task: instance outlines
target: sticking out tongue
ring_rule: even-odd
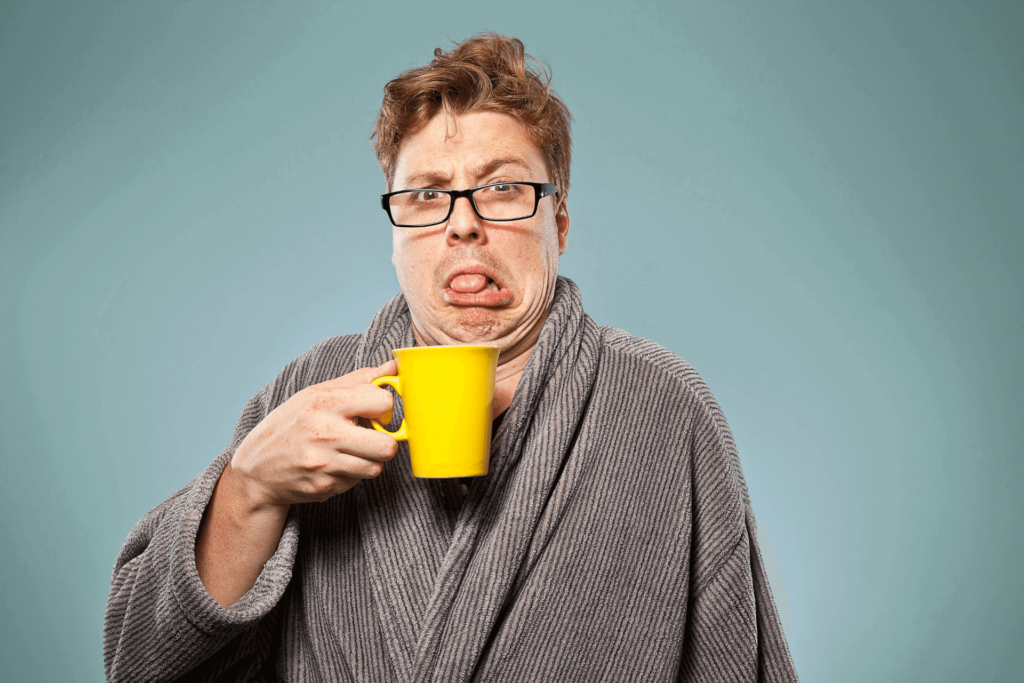
[[[460,274],[451,281],[450,287],[453,291],[461,293],[476,293],[486,288],[488,283],[488,278],[481,274]]]

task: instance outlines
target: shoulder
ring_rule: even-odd
[[[281,403],[302,389],[348,373],[355,369],[359,348],[362,338],[359,333],[322,339],[293,360],[252,399],[243,412],[243,419],[249,411],[259,413],[259,420]]]
[[[297,360],[311,380],[310,384],[325,381],[354,370],[363,334],[350,334],[330,338],[319,341],[301,355]]]
[[[307,385],[321,382],[349,372],[354,369],[362,336],[358,333],[327,338],[318,342],[304,352],[290,364],[294,372],[301,374]]]
[[[691,365],[676,354],[650,340],[634,336],[623,330],[609,327],[601,327],[604,351],[649,367],[683,386],[704,404],[719,411],[718,405],[704,380]]]
[[[664,381],[675,385],[691,397],[707,422],[711,423],[724,450],[735,452],[735,444],[730,430],[720,407],[706,382],[692,366],[676,354],[653,341],[634,336],[621,329],[602,327],[603,355],[610,360],[616,359],[620,362],[634,364],[645,367],[645,375],[656,374]]]

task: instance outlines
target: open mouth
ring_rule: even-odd
[[[447,279],[447,283],[444,288],[444,298],[448,303],[459,306],[484,306],[489,307],[504,306],[511,301],[512,293],[484,267],[473,267],[457,269]]]

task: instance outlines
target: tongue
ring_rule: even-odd
[[[487,286],[488,278],[481,274],[460,274],[451,281],[450,288],[456,292],[463,293],[476,293],[482,290]]]

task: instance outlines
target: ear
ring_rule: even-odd
[[[564,198],[559,201],[559,206],[556,212],[556,223],[560,255],[564,254],[567,248],[570,223],[570,219],[566,202]]]

